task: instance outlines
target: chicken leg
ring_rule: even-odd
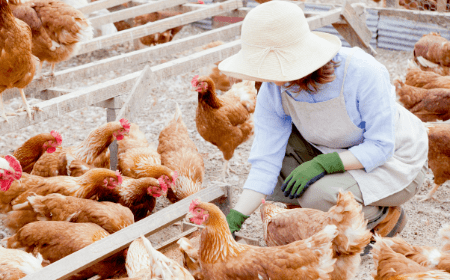
[[[54,71],[56,63],[52,63],[51,70],[52,71],[48,74],[51,76],[54,76]]]
[[[231,169],[229,162],[229,160],[225,160],[224,163],[222,174],[222,178],[225,183],[227,183],[226,179],[226,175],[229,176],[230,176],[230,171],[236,174],[237,172],[235,170]]]
[[[436,201],[440,202],[439,200],[433,197],[433,195],[437,190],[440,186],[441,185],[435,184],[434,185],[434,186],[432,190],[423,198],[420,200],[421,202],[426,201],[432,199]]]
[[[26,99],[26,97],[24,93],[24,90],[22,89],[20,89],[20,93],[23,101],[25,105],[25,108],[27,112],[28,116],[31,122],[31,119],[32,121],[31,111]]]

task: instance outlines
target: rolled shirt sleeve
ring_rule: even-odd
[[[372,62],[368,61],[367,63],[362,63],[358,69],[358,73],[360,81],[357,87],[357,110],[359,111],[363,125],[365,129],[363,135],[363,142],[349,149],[352,153],[363,165],[366,172],[370,172],[377,167],[382,165],[393,156],[395,148],[395,124],[397,111],[395,97],[395,89],[390,83],[389,74],[386,68],[380,63],[376,61]]]
[[[275,187],[285,153],[288,140],[292,130],[292,119],[284,113],[281,101],[280,87],[272,83],[263,83],[258,94],[254,116],[255,130],[255,135],[251,149],[249,160],[252,166],[248,177],[244,185],[243,189],[250,189],[268,195],[272,194]]]

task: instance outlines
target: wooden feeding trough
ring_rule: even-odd
[[[0,134],[6,134],[39,123],[88,106],[99,106],[107,108],[107,121],[113,121],[126,117],[131,123],[136,121],[136,113],[140,111],[141,99],[148,94],[150,89],[168,77],[185,73],[222,60],[240,51],[240,40],[234,39],[240,35],[242,22],[237,22],[193,36],[74,67],[56,72],[54,76],[40,80],[33,80],[25,90],[27,95],[44,100],[34,106],[33,120],[29,120],[26,113],[21,113],[0,124]],[[203,201],[217,203],[226,214],[230,208],[231,187],[212,186],[165,208],[132,225],[70,255],[22,279],[25,280],[49,280],[64,279],[98,262],[127,247],[130,243],[141,235],[148,236],[182,219],[187,212],[192,199],[199,198]],[[161,0],[125,9],[105,15],[91,18],[93,25],[98,26],[165,9],[170,9],[182,12],[182,14],[109,35],[96,38],[81,45],[79,54],[87,53],[121,43],[134,40],[154,33],[215,16],[225,16],[239,18],[244,18],[251,8],[243,7],[241,0],[229,0],[208,5],[190,4],[185,0]],[[324,13],[305,13],[311,30],[332,24],[351,45],[360,47],[370,53],[376,54],[369,44],[371,33],[354,9],[354,4],[345,4],[342,8],[338,7]],[[133,73],[122,76],[82,89],[65,89],[60,87],[66,83],[79,81],[118,68],[132,69]],[[151,67],[147,63],[155,57],[179,53],[217,40],[234,40],[228,43]],[[86,14],[125,3],[129,0],[100,0],[79,9]],[[117,148],[111,144],[111,166],[115,168],[117,161]],[[17,88],[3,92],[3,98],[7,100],[17,96]],[[242,237],[247,243],[257,245],[257,241]],[[166,242],[161,248],[176,241],[179,237]],[[184,227],[188,231],[181,234],[184,235],[197,229]],[[303,2],[293,2],[303,8]],[[124,97],[122,102],[119,96]]]

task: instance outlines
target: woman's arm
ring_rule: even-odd
[[[261,203],[261,199],[272,193],[276,185],[281,168],[286,149],[287,143],[292,130],[292,122],[290,117],[285,114],[281,103],[280,88],[271,83],[263,83],[259,92],[254,116],[255,130],[255,134],[249,158],[249,161],[252,165],[249,175],[244,185],[244,192],[240,195],[239,200],[234,209],[248,216],[257,209]]]
[[[364,167],[359,160],[355,157],[351,151],[346,151],[338,154],[344,166],[344,169],[347,170],[361,169],[364,168]]]
[[[395,145],[395,124],[397,111],[395,97],[395,92],[390,82],[389,72],[384,66],[369,55],[361,51],[361,53],[356,61],[351,61],[354,63],[351,74],[352,79],[355,84],[357,104],[357,109],[361,117],[362,127],[364,130],[363,135],[364,141],[360,144],[352,147],[348,149],[364,168],[366,172],[370,172],[374,169],[382,165],[394,155]],[[354,158],[348,155],[342,155],[343,161],[346,170],[355,169],[358,165]]]

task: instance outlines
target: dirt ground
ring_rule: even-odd
[[[197,103],[197,92],[190,90],[190,81],[194,75],[208,74],[210,69],[213,65],[199,69],[193,69],[188,73],[169,78],[149,91],[137,123],[145,134],[149,142],[153,142],[157,145],[158,136],[162,128],[173,116],[176,102],[180,105],[183,119],[188,128],[191,138],[195,143],[203,156],[206,169],[204,187],[212,186],[219,178],[223,162],[221,152],[214,146],[206,141],[197,133],[194,120]],[[40,124],[31,126],[12,133],[0,136],[0,154],[9,154],[31,136],[53,130],[59,131],[63,137],[63,146],[69,146],[81,142],[91,130],[106,122],[106,110],[98,107],[90,107],[72,112],[58,119],[52,119]],[[437,230],[450,221],[450,216],[447,203],[434,201],[420,202],[415,198],[404,205],[409,221],[401,236],[407,241],[415,245],[422,245],[439,246],[440,242],[437,237]],[[228,180],[235,188],[236,193],[240,192],[250,170],[250,165],[247,161],[252,143],[252,139],[237,148],[230,166],[237,171],[237,175],[232,173]],[[56,71],[117,55],[133,51],[132,43],[125,43],[86,55],[80,55],[56,66]],[[412,52],[395,52],[377,49],[378,54],[376,59],[385,65],[390,72],[391,80],[399,76],[404,77],[408,57],[412,56]],[[261,219],[259,213],[255,213],[244,223],[241,233],[260,240],[260,244],[264,247]],[[118,69],[107,73],[102,74],[87,81],[61,86],[63,88],[76,88],[85,87],[132,72],[126,69]],[[361,280],[372,279],[373,264],[371,255],[363,257],[359,273],[355,279]],[[154,235],[150,239],[154,244],[158,244],[165,240],[177,235],[180,231],[177,226],[172,226]],[[199,33],[203,30],[190,26],[185,26],[181,32],[174,39],[177,39]],[[187,51],[180,54],[166,57],[156,58],[149,64],[155,65],[195,52]],[[450,199],[450,189],[445,183],[437,192],[435,197],[442,200]],[[429,173],[418,195],[423,195],[430,190],[429,186],[433,179],[433,174]],[[19,98],[6,103],[7,112],[12,112],[20,107],[22,103]],[[170,204],[165,198],[160,198],[158,203],[156,211]],[[8,237],[11,233],[4,228],[0,219],[0,228]],[[30,104],[36,104],[40,100],[30,100]],[[45,65],[44,72],[49,70],[49,66]]]

